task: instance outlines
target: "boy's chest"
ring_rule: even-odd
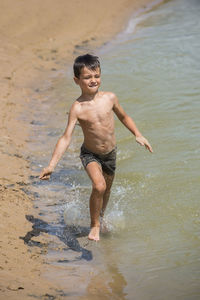
[[[104,103],[100,103],[86,104],[82,105],[80,112],[78,117],[79,121],[84,121],[90,123],[103,122],[109,119],[113,113],[112,109],[112,105],[109,103],[102,102]]]

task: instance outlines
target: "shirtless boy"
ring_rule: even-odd
[[[84,137],[84,141],[81,148],[80,157],[83,165],[92,183],[92,190],[90,198],[90,207],[91,227],[88,239],[97,241],[99,240],[100,226],[100,217],[103,217],[109,198],[111,188],[115,173],[116,153],[116,142],[114,130],[114,112],[118,118],[136,137],[136,142],[145,147],[151,152],[153,152],[152,148],[147,139],[143,137],[132,119],[128,116],[120,105],[115,93],[99,91],[101,80],[101,72],[99,60],[97,56],[86,54],[76,58],[74,64],[74,80],[76,84],[80,86],[81,91],[81,95],[73,104],[70,110],[67,127],[62,137],[60,137],[57,143],[48,167],[43,169],[40,175],[40,179],[49,179],[51,174],[54,170],[58,162],[68,147],[70,143],[73,131],[77,121],[78,121],[82,129]]]

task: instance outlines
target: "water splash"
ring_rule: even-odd
[[[83,205],[81,205],[80,201],[78,202],[74,202],[68,203],[66,204],[64,209],[63,216],[65,224],[71,226],[71,225],[78,226],[88,226],[90,222],[89,219],[88,213]]]
[[[121,211],[117,209],[116,209],[109,212],[105,215],[104,220],[106,226],[109,231],[114,232],[118,232],[125,229],[126,225],[125,217],[123,211]]]

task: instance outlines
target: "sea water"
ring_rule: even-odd
[[[78,226],[79,234],[83,231],[82,237],[74,235],[81,247],[90,251],[92,259],[86,259],[77,252],[54,252],[50,246],[46,259],[58,267],[47,277],[55,279],[76,298],[85,299],[178,300],[200,300],[200,242],[199,237],[200,213],[199,209],[200,129],[200,0],[174,0],[163,3],[132,17],[126,29],[112,41],[96,52],[101,57],[102,71],[102,90],[110,90],[116,93],[122,106],[135,121],[139,129],[150,142],[154,150],[153,155],[136,143],[133,135],[116,119],[116,132],[118,148],[117,170],[110,201],[105,218],[110,230],[110,234],[102,235],[100,243],[87,242],[87,232],[81,229],[89,227],[89,216],[88,201],[91,189],[89,181],[81,165],[79,158],[79,149],[83,139],[80,127],[77,125],[70,148],[59,164],[50,182],[33,182],[33,190],[41,216],[46,222],[64,228],[67,233],[67,226]],[[61,70],[55,76],[49,79],[48,85],[44,89],[41,102],[35,117],[43,120],[42,124],[34,127],[34,135],[32,139],[32,149],[34,168],[38,171],[49,162],[54,145],[66,126],[67,114],[73,101],[79,94],[79,89],[73,84],[72,71]],[[67,263],[58,266],[58,257],[67,257]],[[65,283],[72,269],[72,282],[67,288]],[[73,279],[79,289],[73,286]],[[63,240],[58,240],[57,244],[62,244]]]

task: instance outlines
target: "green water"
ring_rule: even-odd
[[[123,107],[134,120],[143,134],[151,143],[155,152],[151,154],[136,144],[134,138],[120,122],[116,119],[116,132],[118,149],[117,172],[106,217],[112,233],[108,236],[103,236],[99,244],[88,243],[86,236],[78,239],[81,245],[92,252],[93,259],[89,261],[75,259],[79,254],[71,250],[67,252],[57,252],[51,246],[46,258],[56,267],[54,273],[50,272],[47,277],[58,281],[64,290],[70,291],[74,297],[86,299],[107,299],[162,300],[168,299],[195,300],[200,299],[200,288],[199,191],[199,170],[200,138],[199,133],[200,101],[200,1],[173,0],[168,1],[157,7],[132,19],[126,30],[113,41],[97,51],[102,63],[102,90],[110,90],[116,93]],[[64,211],[70,211],[72,203],[79,209],[77,223],[84,225],[89,224],[88,207],[88,199],[90,192],[90,182],[83,170],[79,158],[79,148],[82,142],[82,131],[77,126],[70,148],[59,165],[51,181],[33,185],[33,191],[37,193],[38,199],[36,203],[44,220],[52,224],[61,224]],[[38,170],[48,162],[57,139],[61,135],[66,124],[67,117],[66,113],[74,99],[78,96],[79,91],[73,82],[71,70],[67,75],[62,71],[50,80],[43,92],[41,104],[36,114],[44,122],[34,127],[35,133],[32,142],[34,169]],[[65,279],[72,271],[72,281],[77,282],[66,287]],[[70,259],[67,264],[57,264],[58,258]]]

